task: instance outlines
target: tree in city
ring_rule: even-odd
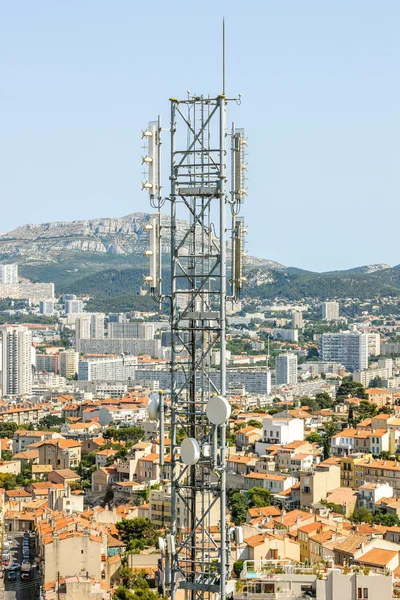
[[[246,494],[249,501],[248,505],[250,509],[251,508],[257,508],[261,507],[270,506],[271,502],[271,495],[270,491],[259,487],[254,487],[249,489]]]
[[[59,417],[55,415],[46,415],[46,416],[42,418],[39,422],[39,428],[46,429],[50,429],[54,427],[59,427],[63,424],[65,423],[65,418]]]
[[[144,439],[145,435],[145,431],[141,428],[136,426],[132,426],[128,427],[122,427],[118,429],[111,427],[108,428],[104,431],[103,436],[106,439],[113,439],[119,441],[130,441],[134,443],[134,444]]]
[[[323,448],[324,460],[325,460],[330,457],[331,453],[331,440],[334,435],[336,435],[337,431],[335,426],[333,422],[329,422],[324,425],[325,432],[324,430],[323,444]]]
[[[127,550],[143,549],[146,547],[153,547],[157,545],[158,539],[159,531],[149,519],[140,517],[133,519],[124,519],[116,525],[120,536],[122,540],[127,546]]]
[[[366,399],[366,394],[363,386],[361,383],[350,380],[345,380],[345,377],[337,391],[336,396],[336,402],[343,402],[347,398],[351,397],[355,398]]]
[[[371,524],[373,521],[373,515],[371,511],[364,507],[358,507],[357,509],[356,507],[351,518],[353,522],[354,521],[360,523],[366,523]]]
[[[0,438],[12,438],[15,432],[18,428],[18,425],[15,423],[0,423]]]
[[[247,426],[250,426],[255,428],[262,429],[262,423],[256,419],[251,419],[247,422]]]
[[[247,509],[246,500],[243,494],[239,490],[235,489],[229,491],[228,495],[230,507],[230,511],[232,520],[235,525],[239,525],[245,522],[246,520]]]
[[[315,432],[312,432],[306,436],[305,440],[309,442],[310,443],[316,443],[320,444],[322,441],[322,436],[319,434]]]
[[[377,376],[370,380],[369,385],[370,388],[383,388],[384,386],[382,377],[378,376]]]

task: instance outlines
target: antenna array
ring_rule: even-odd
[[[229,101],[224,94],[211,98],[189,94],[185,99],[170,98],[170,193],[168,198],[161,199],[160,155],[161,131],[160,119],[151,123],[142,135],[147,142],[147,153],[142,159],[149,172],[141,188],[148,190],[151,204],[157,211],[145,226],[149,233],[150,246],[147,252],[150,268],[145,279],[155,300],[169,303],[172,348],[170,402],[161,395],[152,399],[151,414],[161,420],[160,429],[164,433],[164,419],[170,423],[171,526],[165,540],[159,540],[163,557],[161,569],[165,591],[175,600],[178,589],[185,590],[185,595],[192,600],[209,598],[212,593],[225,600],[232,569],[230,558],[230,534],[226,522],[226,449],[226,428],[230,413],[230,405],[226,398],[226,307],[228,282],[231,281],[231,299],[237,299],[243,286],[244,224],[238,213],[246,195],[244,150],[246,143],[243,130],[234,128],[229,135],[226,128],[226,109]],[[166,295],[161,294],[161,246],[170,248],[170,289]],[[229,210],[232,218],[230,279],[227,278],[227,214]],[[231,136],[231,191],[227,191],[227,162],[226,139]],[[169,226],[161,225],[160,210],[166,200],[171,209]],[[215,362],[219,362],[219,369],[212,368]]]

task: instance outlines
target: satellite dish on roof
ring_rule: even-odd
[[[200,455],[200,447],[197,441],[193,438],[185,438],[182,442],[180,450],[183,463],[189,466],[193,466],[199,461]]]
[[[221,425],[227,422],[230,416],[231,412],[231,407],[228,401],[222,396],[214,396],[209,398],[207,405],[206,410],[207,417],[212,424],[217,425]]]

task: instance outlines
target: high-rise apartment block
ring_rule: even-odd
[[[74,378],[78,371],[79,353],[72,349],[68,349],[59,352],[58,363],[59,374],[64,377],[68,379]]]
[[[344,332],[346,333],[325,333],[320,336],[319,343],[319,352],[321,361],[329,361],[338,362],[344,365],[349,371],[365,369],[368,367],[368,334]]]
[[[293,311],[292,314],[292,328],[295,329],[302,329],[303,327],[303,313],[300,311]]]
[[[18,284],[18,264],[7,264],[5,265],[0,265],[0,284]]]
[[[81,340],[95,339],[100,340],[104,339],[104,314],[100,313],[89,313],[76,318],[75,323],[75,347],[76,351],[80,352],[80,345]]]
[[[47,316],[50,316],[54,314],[54,306],[55,304],[53,299],[48,299],[46,300],[41,300],[39,304],[39,308],[40,314]]]
[[[155,328],[153,323],[131,322],[133,323],[125,322],[111,322],[109,325],[108,335],[110,339],[147,339],[149,340],[154,339]]]
[[[78,313],[82,313],[83,311],[83,301],[78,299],[67,299],[65,302],[65,310],[66,314]]]
[[[106,357],[79,361],[78,376],[78,380],[89,381],[117,381],[134,380],[137,366],[137,357],[131,356],[125,356],[123,357]]]
[[[32,342],[31,333],[25,326],[4,326],[0,328],[1,347],[2,351],[1,362],[2,371],[1,375],[3,396],[21,396],[30,395],[32,388]]]
[[[297,384],[297,356],[292,353],[286,353],[279,355],[276,359],[276,385],[293,384]]]
[[[94,313],[90,315],[90,339],[104,339],[104,325],[105,315],[101,313]]]
[[[335,320],[339,319],[339,303],[335,301],[330,301],[332,302],[323,302],[322,305],[322,319],[328,321]]]

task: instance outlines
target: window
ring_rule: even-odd
[[[357,593],[357,598],[360,599],[362,598],[362,588],[358,588]]]
[[[366,599],[368,598],[368,588],[364,588],[363,590],[364,594],[363,593],[363,598]]]

